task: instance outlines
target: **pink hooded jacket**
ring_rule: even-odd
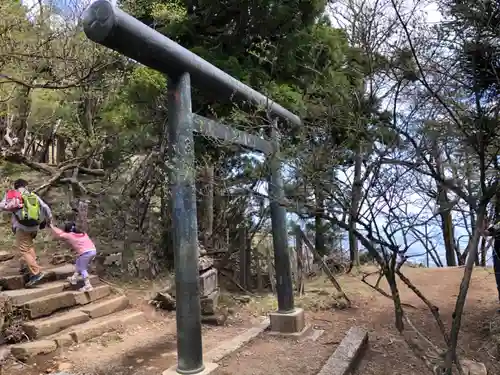
[[[93,242],[86,233],[78,233],[66,232],[54,226],[49,226],[55,238],[62,239],[69,243],[69,244],[73,249],[76,253],[80,255],[86,252],[96,250],[96,248]]]

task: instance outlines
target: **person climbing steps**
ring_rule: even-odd
[[[28,190],[28,181],[21,179],[17,179],[14,183],[13,189],[6,192],[0,204],[0,210],[10,212],[12,216],[11,226],[15,237],[15,248],[20,255],[24,264],[28,269],[30,276],[28,281],[25,287],[32,287],[43,279],[44,275],[37,261],[34,245],[34,241],[39,230],[44,228],[52,219],[52,213],[48,205],[36,194]]]
[[[96,248],[93,242],[88,235],[79,229],[74,222],[69,222],[64,225],[64,230],[59,229],[51,224],[49,225],[54,237],[66,241],[78,255],[75,264],[75,273],[67,279],[72,285],[76,285],[78,281],[79,276],[81,276],[84,282],[84,286],[79,291],[89,291],[93,289],[89,279],[88,268],[91,262],[96,257]]]

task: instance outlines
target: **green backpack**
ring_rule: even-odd
[[[25,191],[22,195],[23,206],[16,214],[19,224],[27,227],[31,227],[40,225],[41,210],[39,201],[37,195],[34,193]]]

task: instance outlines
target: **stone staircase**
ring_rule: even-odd
[[[0,299],[5,300],[26,317],[21,326],[26,338],[26,342],[10,345],[12,355],[19,360],[24,361],[32,357],[42,354],[47,354],[66,347],[83,342],[108,332],[116,330],[123,326],[138,322],[144,319],[143,313],[129,307],[129,301],[126,296],[114,294],[110,286],[101,283],[97,276],[91,276],[91,282],[95,289],[89,292],[79,292],[78,290],[82,285],[73,286],[65,279],[74,272],[73,265],[67,264],[44,269],[46,275],[40,284],[28,289],[24,288],[26,277],[19,274],[19,268],[17,263],[0,253],[0,285],[3,289],[0,293]]]

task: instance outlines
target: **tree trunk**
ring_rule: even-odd
[[[50,137],[47,138],[43,140],[41,149],[38,153],[38,158],[39,162],[44,163],[50,162],[49,161],[49,152],[52,141]]]
[[[46,134],[46,135],[42,141],[41,140],[42,147],[39,153],[39,157],[38,158],[40,162],[44,163],[48,163],[49,161],[49,154],[51,145],[53,145],[56,135],[57,132],[61,123],[61,119],[58,119],[57,121],[52,127],[49,134]]]
[[[93,137],[95,133],[94,130],[94,115],[97,109],[97,99],[93,97],[92,93],[90,92],[90,88],[82,88],[83,92],[79,109],[79,119],[81,126],[85,133],[89,137]]]
[[[436,180],[437,194],[437,204],[438,204],[441,221],[441,225],[443,236],[447,266],[457,266],[457,257],[462,266],[461,256],[456,255],[454,232],[454,228],[452,220],[451,207],[446,188]],[[441,161],[441,157],[436,140],[432,146],[433,156],[435,160],[437,170],[444,176],[444,169]]]
[[[75,156],[78,156],[84,154],[89,146],[94,140],[95,135],[94,122],[94,118],[96,113],[98,109],[98,100],[93,93],[89,87],[82,87],[82,94],[81,99],[78,110],[78,118],[82,129],[87,137],[87,139],[79,144],[76,151]],[[89,160],[85,166],[92,169],[92,160]]]
[[[31,107],[31,89],[23,86],[19,88],[18,94],[16,99],[17,105],[17,112],[14,117],[13,126],[14,133],[17,140],[16,144],[14,146],[14,150],[18,152],[25,150],[25,142],[28,129],[28,118],[30,113]]]
[[[56,145],[57,143],[56,150],[56,164],[58,164],[64,162],[66,158],[66,141],[64,137],[60,136],[59,135],[56,139]]]
[[[271,291],[272,289],[273,294],[276,294],[276,280],[274,276],[274,265],[272,255],[272,248],[267,246],[266,245],[268,274],[271,286]]]
[[[296,288],[299,295],[304,295],[304,281],[303,272],[304,274],[302,258],[303,250],[302,237],[302,233],[300,232],[300,228],[296,228],[295,232],[296,248],[296,270],[297,268],[296,277]]]
[[[354,233],[356,226],[356,221],[358,214],[361,197],[362,189],[361,174],[362,160],[361,145],[359,145],[354,156],[354,174],[352,192],[350,209],[349,220],[349,249],[351,266],[356,266],[357,268],[360,264],[359,257],[358,241]]]
[[[87,233],[89,231],[88,214],[88,207],[90,202],[87,200],[79,200],[78,205],[78,212],[76,221],[77,227],[79,227],[82,231]]]
[[[199,203],[200,212],[199,216],[201,243],[207,248],[212,248],[212,239],[214,224],[214,165],[210,163],[205,165],[200,174],[200,205]]]
[[[251,281],[250,283],[251,275],[251,253],[248,245],[247,238],[247,231],[246,227],[240,227],[238,232],[239,242],[239,263],[240,271],[239,275],[240,280],[239,280],[242,287],[248,290],[252,289],[251,288]]]
[[[324,198],[322,192],[317,187],[315,190],[316,211],[315,218],[315,249],[321,256],[326,255],[327,252],[326,247],[325,230],[322,218],[324,214]]]
[[[478,255],[478,249],[480,234],[478,230],[475,230],[472,237],[469,240],[467,247],[469,250],[469,256],[466,261],[463,277],[459,288],[459,292],[453,313],[453,318],[450,330],[450,340],[445,358],[444,366],[447,370],[446,374],[451,374],[452,363],[456,358],[456,352],[462,317],[468,291],[474,267],[474,261]],[[485,216],[486,206],[479,205],[477,212],[477,216],[478,222],[482,223]]]
[[[260,294],[264,291],[263,282],[263,276],[262,271],[261,258],[260,260],[261,255],[258,250],[258,248],[255,249],[254,257],[256,265],[256,270],[257,286],[257,290]]]
[[[444,243],[445,247],[445,251],[447,266],[457,266],[457,258],[455,254],[454,234],[454,230],[453,226],[451,213],[449,209],[446,211],[441,211],[440,213],[442,230]],[[459,262],[462,263],[460,260],[459,258]]]
[[[482,267],[486,267],[486,262],[487,244],[487,239],[484,237],[481,238],[480,247],[480,260],[479,265]]]

